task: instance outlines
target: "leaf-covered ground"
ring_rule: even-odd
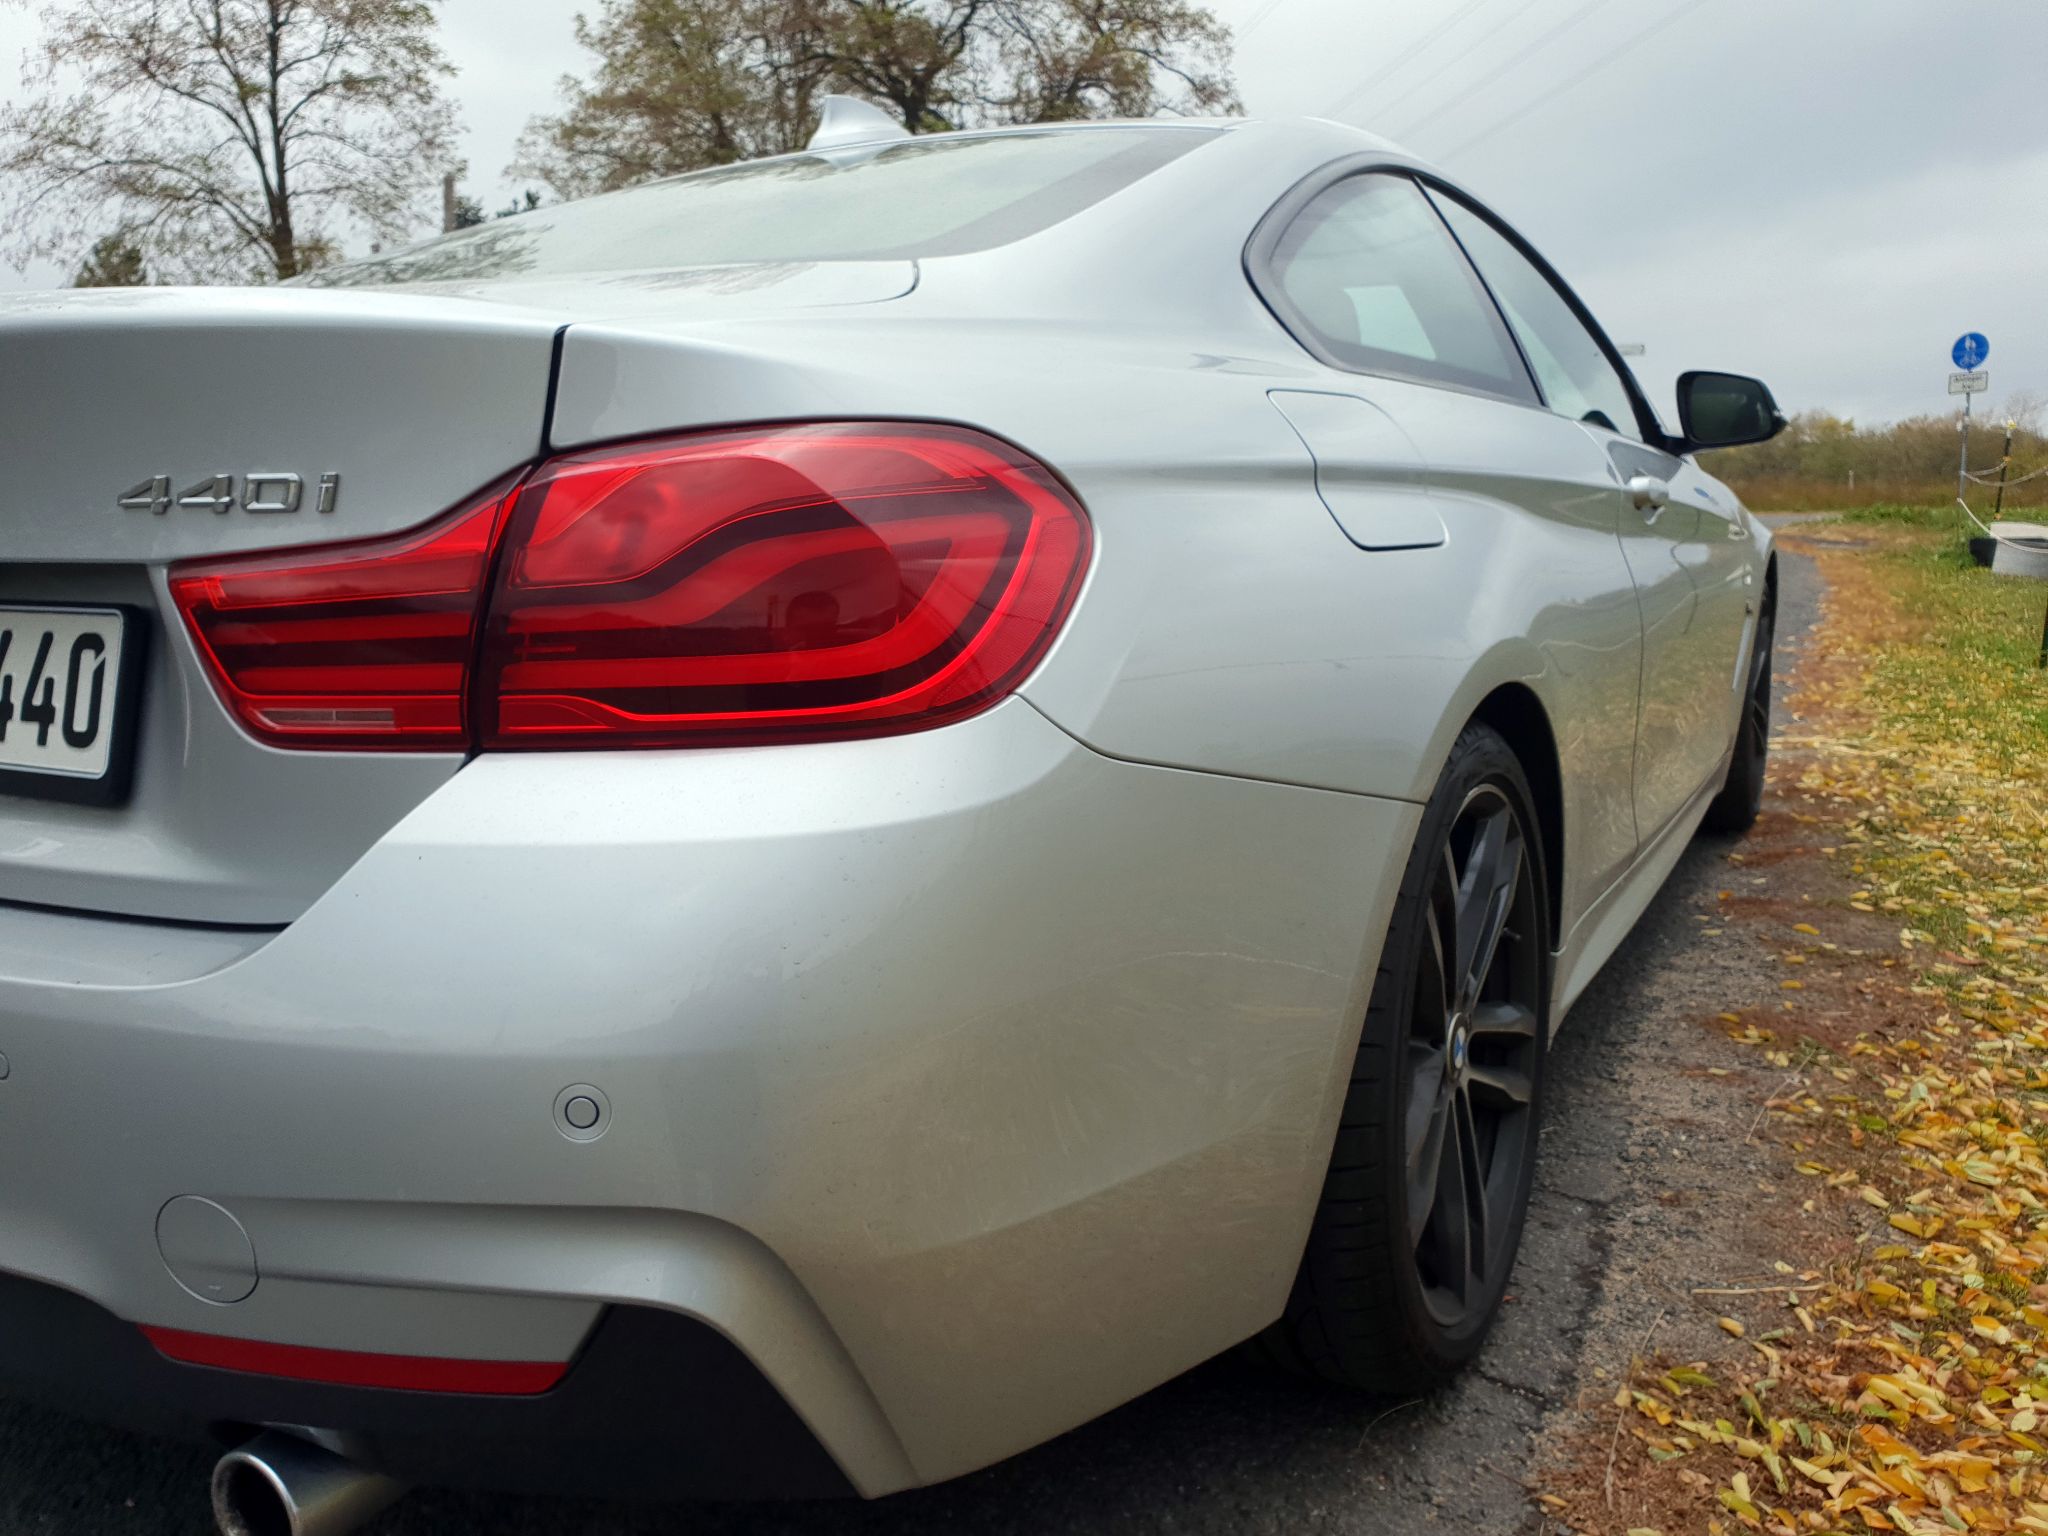
[[[1746,1284],[1692,1295],[1720,1313],[1725,1346],[1713,1359],[1640,1359],[1619,1391],[1588,1396],[1581,1441],[1538,1500],[1546,1526],[1589,1533],[2048,1532],[2048,815],[2048,675],[2033,666],[2048,585],[1996,579],[1968,565],[1959,531],[1938,514],[1891,511],[1788,531],[1780,543],[1815,556],[1829,585],[1823,620],[1801,661],[1793,719],[1780,722],[1773,769],[1773,815],[1802,825],[1800,857],[1826,861],[1839,897],[1790,913],[1739,893],[1744,862],[1775,859],[1767,838],[1735,849],[1724,911],[1776,951],[1782,996],[1776,1009],[1729,1012],[1713,1022],[1775,1070],[1755,1133],[1778,1146],[1788,1177],[1749,1219],[1794,1230],[1831,1215],[1844,1240]]]

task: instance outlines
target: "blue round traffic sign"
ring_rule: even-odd
[[[1952,357],[1957,367],[1965,371],[1972,371],[1978,368],[1988,356],[1989,342],[1982,333],[1971,332],[1963,335],[1956,342],[1952,350]]]

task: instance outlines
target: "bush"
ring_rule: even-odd
[[[1797,414],[1779,437],[1760,445],[1702,453],[1702,465],[1732,486],[1748,505],[1761,510],[1823,510],[1878,504],[1927,507],[1951,503],[1955,493],[1959,413],[1915,417],[1880,427],[1858,427],[1854,422],[1819,411]],[[2048,462],[2048,437],[2038,427],[2043,408],[2024,397],[2007,403],[2007,414],[2018,421],[2012,448],[2012,473],[2020,474]],[[1995,474],[2003,447],[2005,417],[1988,412],[1973,422],[1970,439],[1971,468],[1980,474]],[[2007,508],[2038,508],[2048,503],[2048,476],[2011,490],[2006,501]],[[1995,490],[1981,485],[1972,489],[1971,504],[1987,515]]]

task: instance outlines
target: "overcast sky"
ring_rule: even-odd
[[[1868,421],[1945,408],[1949,344],[1965,329],[1989,335],[1993,399],[2024,389],[2048,394],[2048,113],[2040,110],[2048,61],[2048,0],[1211,0],[1238,33],[1237,77],[1249,113],[1333,116],[1382,132],[1441,165],[1519,227],[1569,278],[1616,338],[1648,346],[1637,366],[1668,418],[1670,379],[1687,367],[1720,367],[1764,375],[1789,410],[1821,406]],[[472,193],[496,208],[518,190],[501,173],[525,118],[552,105],[558,75],[584,66],[571,37],[574,0],[442,0],[446,48],[456,64]],[[10,65],[37,33],[29,16],[0,8],[0,60]],[[0,287],[51,284],[57,271],[0,268]],[[0,97],[16,94],[14,71],[0,67]]]

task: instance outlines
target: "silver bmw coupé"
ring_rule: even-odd
[[[276,289],[59,292],[0,299],[0,1381],[92,1413],[226,1440],[213,1491],[226,1530],[336,1533],[414,1480],[698,1496],[881,1494],[956,1476],[1050,1437],[1244,1340],[1301,1372],[1360,1389],[1424,1390],[1475,1356],[1502,1298],[1529,1195],[1547,1040],[1702,826],[1740,830],[1756,814],[1767,741],[1775,572],[1769,536],[1691,455],[1783,424],[1761,383],[1688,373],[1667,429],[1590,313],[1525,241],[1461,187],[1379,139],[1321,121],[1135,122],[909,137],[839,101],[811,148],[494,222]]]

